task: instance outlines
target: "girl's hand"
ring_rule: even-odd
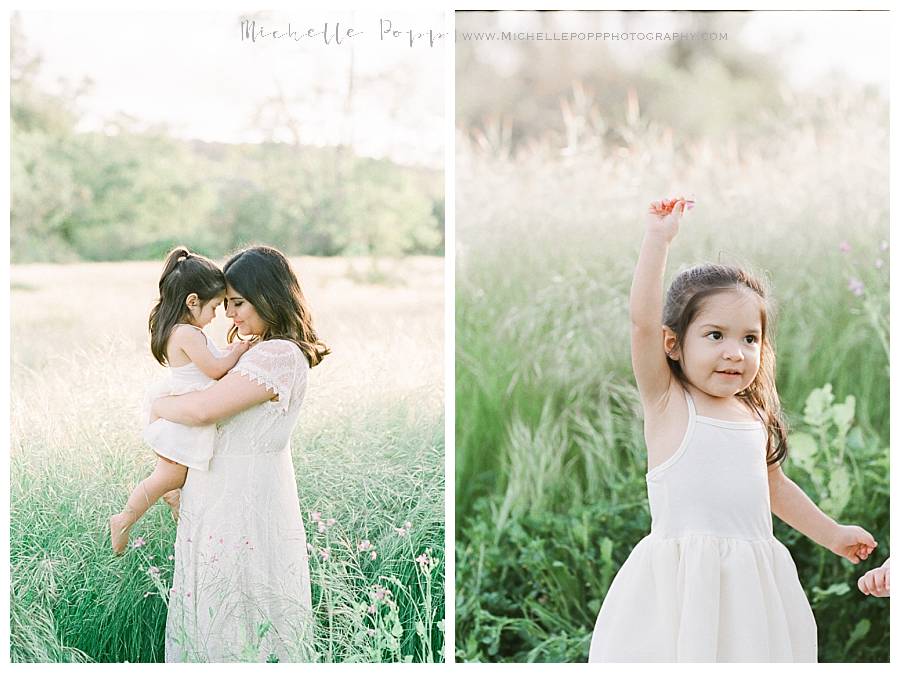
[[[250,346],[249,342],[239,340],[239,341],[232,342],[229,346],[229,349],[233,352],[237,352],[241,354],[246,353]]]
[[[845,558],[854,564],[858,564],[861,560],[865,560],[874,550],[877,544],[872,535],[862,528],[854,525],[842,525],[838,524],[837,529],[828,549],[834,553]]]
[[[858,588],[863,594],[879,597],[890,597],[890,559],[887,559],[881,567],[869,571],[858,580]]]
[[[678,233],[679,224],[685,210],[693,207],[694,202],[681,198],[652,202],[648,210],[647,223],[647,232],[662,235],[667,242],[671,242]]]

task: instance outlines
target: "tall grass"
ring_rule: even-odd
[[[105,521],[152,466],[152,456],[141,441],[137,410],[145,387],[162,372],[150,356],[144,327],[159,268],[155,263],[20,266],[12,269],[13,358],[11,488],[11,659],[18,662],[101,661],[162,661],[167,589],[171,580],[175,527],[163,505],[152,508],[131,534],[147,543],[117,559],[111,552]],[[308,537],[316,623],[313,649],[318,661],[440,661],[443,647],[443,523],[442,316],[442,261],[435,259],[408,259],[390,270],[397,281],[392,287],[360,284],[348,279],[348,267],[366,266],[365,260],[294,260],[321,334],[334,353],[311,372],[309,389],[292,442],[300,502]],[[221,343],[227,322],[219,316],[210,329]]]
[[[680,141],[667,131],[637,117],[609,137],[584,139],[588,152],[562,154],[539,144],[508,159],[509,147],[472,144],[460,134],[457,162],[457,363],[456,367],[457,657],[466,660],[585,660],[596,611],[617,568],[649,526],[644,480],[646,465],[640,406],[630,366],[627,300],[647,203],[663,196],[686,194],[698,201],[672,246],[666,281],[685,265],[706,261],[742,264],[768,278],[778,307],[775,328],[779,392],[794,429],[804,429],[803,407],[810,392],[830,383],[838,400],[854,395],[859,446],[851,502],[841,516],[870,530],[880,542],[877,557],[860,569],[831,557],[779,524],[775,533],[789,544],[820,623],[820,660],[887,660],[887,603],[860,597],[854,577],[883,560],[888,548],[887,448],[889,439],[888,312],[888,129],[884,103],[837,95],[792,103],[790,116],[760,119],[755,131],[721,144]],[[788,460],[786,470],[817,497],[807,476]]]

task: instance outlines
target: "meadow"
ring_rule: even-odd
[[[167,590],[171,577],[175,526],[164,504],[153,507],[131,534],[145,543],[114,557],[105,523],[154,463],[152,453],[142,444],[138,410],[145,388],[165,371],[151,357],[145,325],[162,265],[154,261],[60,265],[16,265],[11,268],[12,358],[10,497],[10,633],[12,662],[162,662]],[[443,661],[444,621],[443,260],[431,256],[379,262],[377,284],[370,260],[362,258],[299,258],[292,260],[313,311],[319,334],[334,352],[311,372],[308,394],[291,444],[301,506],[310,546],[317,661]],[[223,345],[228,322],[221,310],[207,332]]]
[[[747,128],[719,139],[687,139],[637,114],[609,133],[586,134],[568,151],[539,140],[513,147],[500,127],[475,135],[462,128],[457,141],[456,398],[456,658],[465,661],[586,661],[594,621],[609,584],[635,544],[650,531],[645,482],[646,463],[640,405],[630,365],[628,295],[649,202],[681,194],[697,201],[671,248],[666,281],[685,266],[704,261],[745,265],[768,279],[776,304],[777,382],[792,434],[785,470],[832,518],[866,527],[879,542],[875,555],[858,567],[832,555],[776,520],[775,535],[789,547],[818,623],[820,661],[889,661],[889,602],[863,596],[855,586],[860,574],[881,564],[889,554],[888,185],[888,134],[886,106],[875,98],[839,94],[788,101],[789,115],[763,115]]]

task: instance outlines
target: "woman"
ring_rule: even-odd
[[[316,335],[300,286],[285,257],[274,248],[254,247],[234,255],[224,267],[226,286],[226,315],[235,322],[228,335],[229,343],[238,337],[251,339],[253,346],[226,376],[206,390],[158,399],[153,405],[154,415],[185,425],[218,424],[214,453],[207,472],[191,469],[183,486],[175,550],[175,564],[166,631],[166,661],[308,661],[313,658],[311,598],[305,531],[302,523],[289,441],[304,397],[309,367],[317,365],[329,351]]]

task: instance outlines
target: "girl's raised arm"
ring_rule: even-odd
[[[645,233],[635,270],[630,297],[631,341],[632,364],[639,391],[644,405],[656,404],[663,399],[670,385],[671,373],[667,363],[663,342],[662,310],[663,306],[663,282],[669,246],[676,234],[686,204],[685,200],[679,200],[669,209],[671,202],[655,202],[650,206]]]

